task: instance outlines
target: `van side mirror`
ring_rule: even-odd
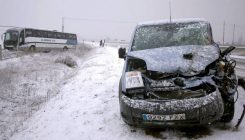
[[[232,46],[229,46],[229,47],[225,49],[225,50],[221,52],[221,56],[223,57],[233,51],[236,47]]]
[[[121,58],[125,59],[126,53],[126,48],[119,48],[118,52],[119,58]]]

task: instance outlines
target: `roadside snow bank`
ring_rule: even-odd
[[[60,87],[77,72],[77,67],[76,69],[68,67],[62,64],[56,63],[55,60],[60,57],[67,56],[71,56],[73,61],[80,64],[82,61],[86,53],[90,51],[89,47],[84,46],[76,50],[78,51],[73,50],[65,52],[59,51],[52,51],[49,53],[36,53],[17,58],[0,61],[0,139],[7,139],[15,133],[18,129],[22,122],[26,120],[35,112],[41,108],[42,103],[46,102],[46,101],[60,93]]]
[[[118,83],[122,68],[123,60],[118,60],[117,48],[98,48],[87,59],[80,68],[77,76],[69,80],[69,82],[60,89],[60,94],[56,97],[49,101],[47,105],[39,111],[31,118],[25,122],[25,130],[15,135],[12,139],[16,140],[21,139],[30,140],[34,139],[38,140],[53,139],[69,140],[86,139],[120,139],[120,137],[125,135],[125,132],[128,133],[128,126],[123,123],[120,117],[118,102]]]

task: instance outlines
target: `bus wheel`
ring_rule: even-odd
[[[34,52],[36,49],[37,48],[33,45],[31,45],[29,49],[30,52]]]
[[[68,49],[67,45],[66,47],[65,45],[63,48],[63,51],[67,51]]]

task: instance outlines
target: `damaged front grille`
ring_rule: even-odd
[[[148,92],[147,95],[148,93],[148,98],[151,99],[165,100],[174,99],[186,99],[202,97],[208,94],[207,93],[206,91],[202,89],[196,90],[189,90],[185,89],[187,90],[180,90],[164,91],[160,91]]]
[[[171,78],[163,80],[153,80],[143,75],[144,83],[145,87],[138,89],[132,89],[127,91],[127,92],[131,98],[136,99],[143,99],[164,100],[178,100],[182,99],[199,98],[207,95],[212,92],[216,91],[216,87],[212,81],[212,76],[202,77],[186,78],[182,78],[182,79],[177,77],[175,78]],[[177,84],[176,79],[178,79],[178,81],[182,81],[183,82],[178,82]]]

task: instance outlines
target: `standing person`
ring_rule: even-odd
[[[100,42],[100,48],[103,44],[103,41],[101,39]]]

